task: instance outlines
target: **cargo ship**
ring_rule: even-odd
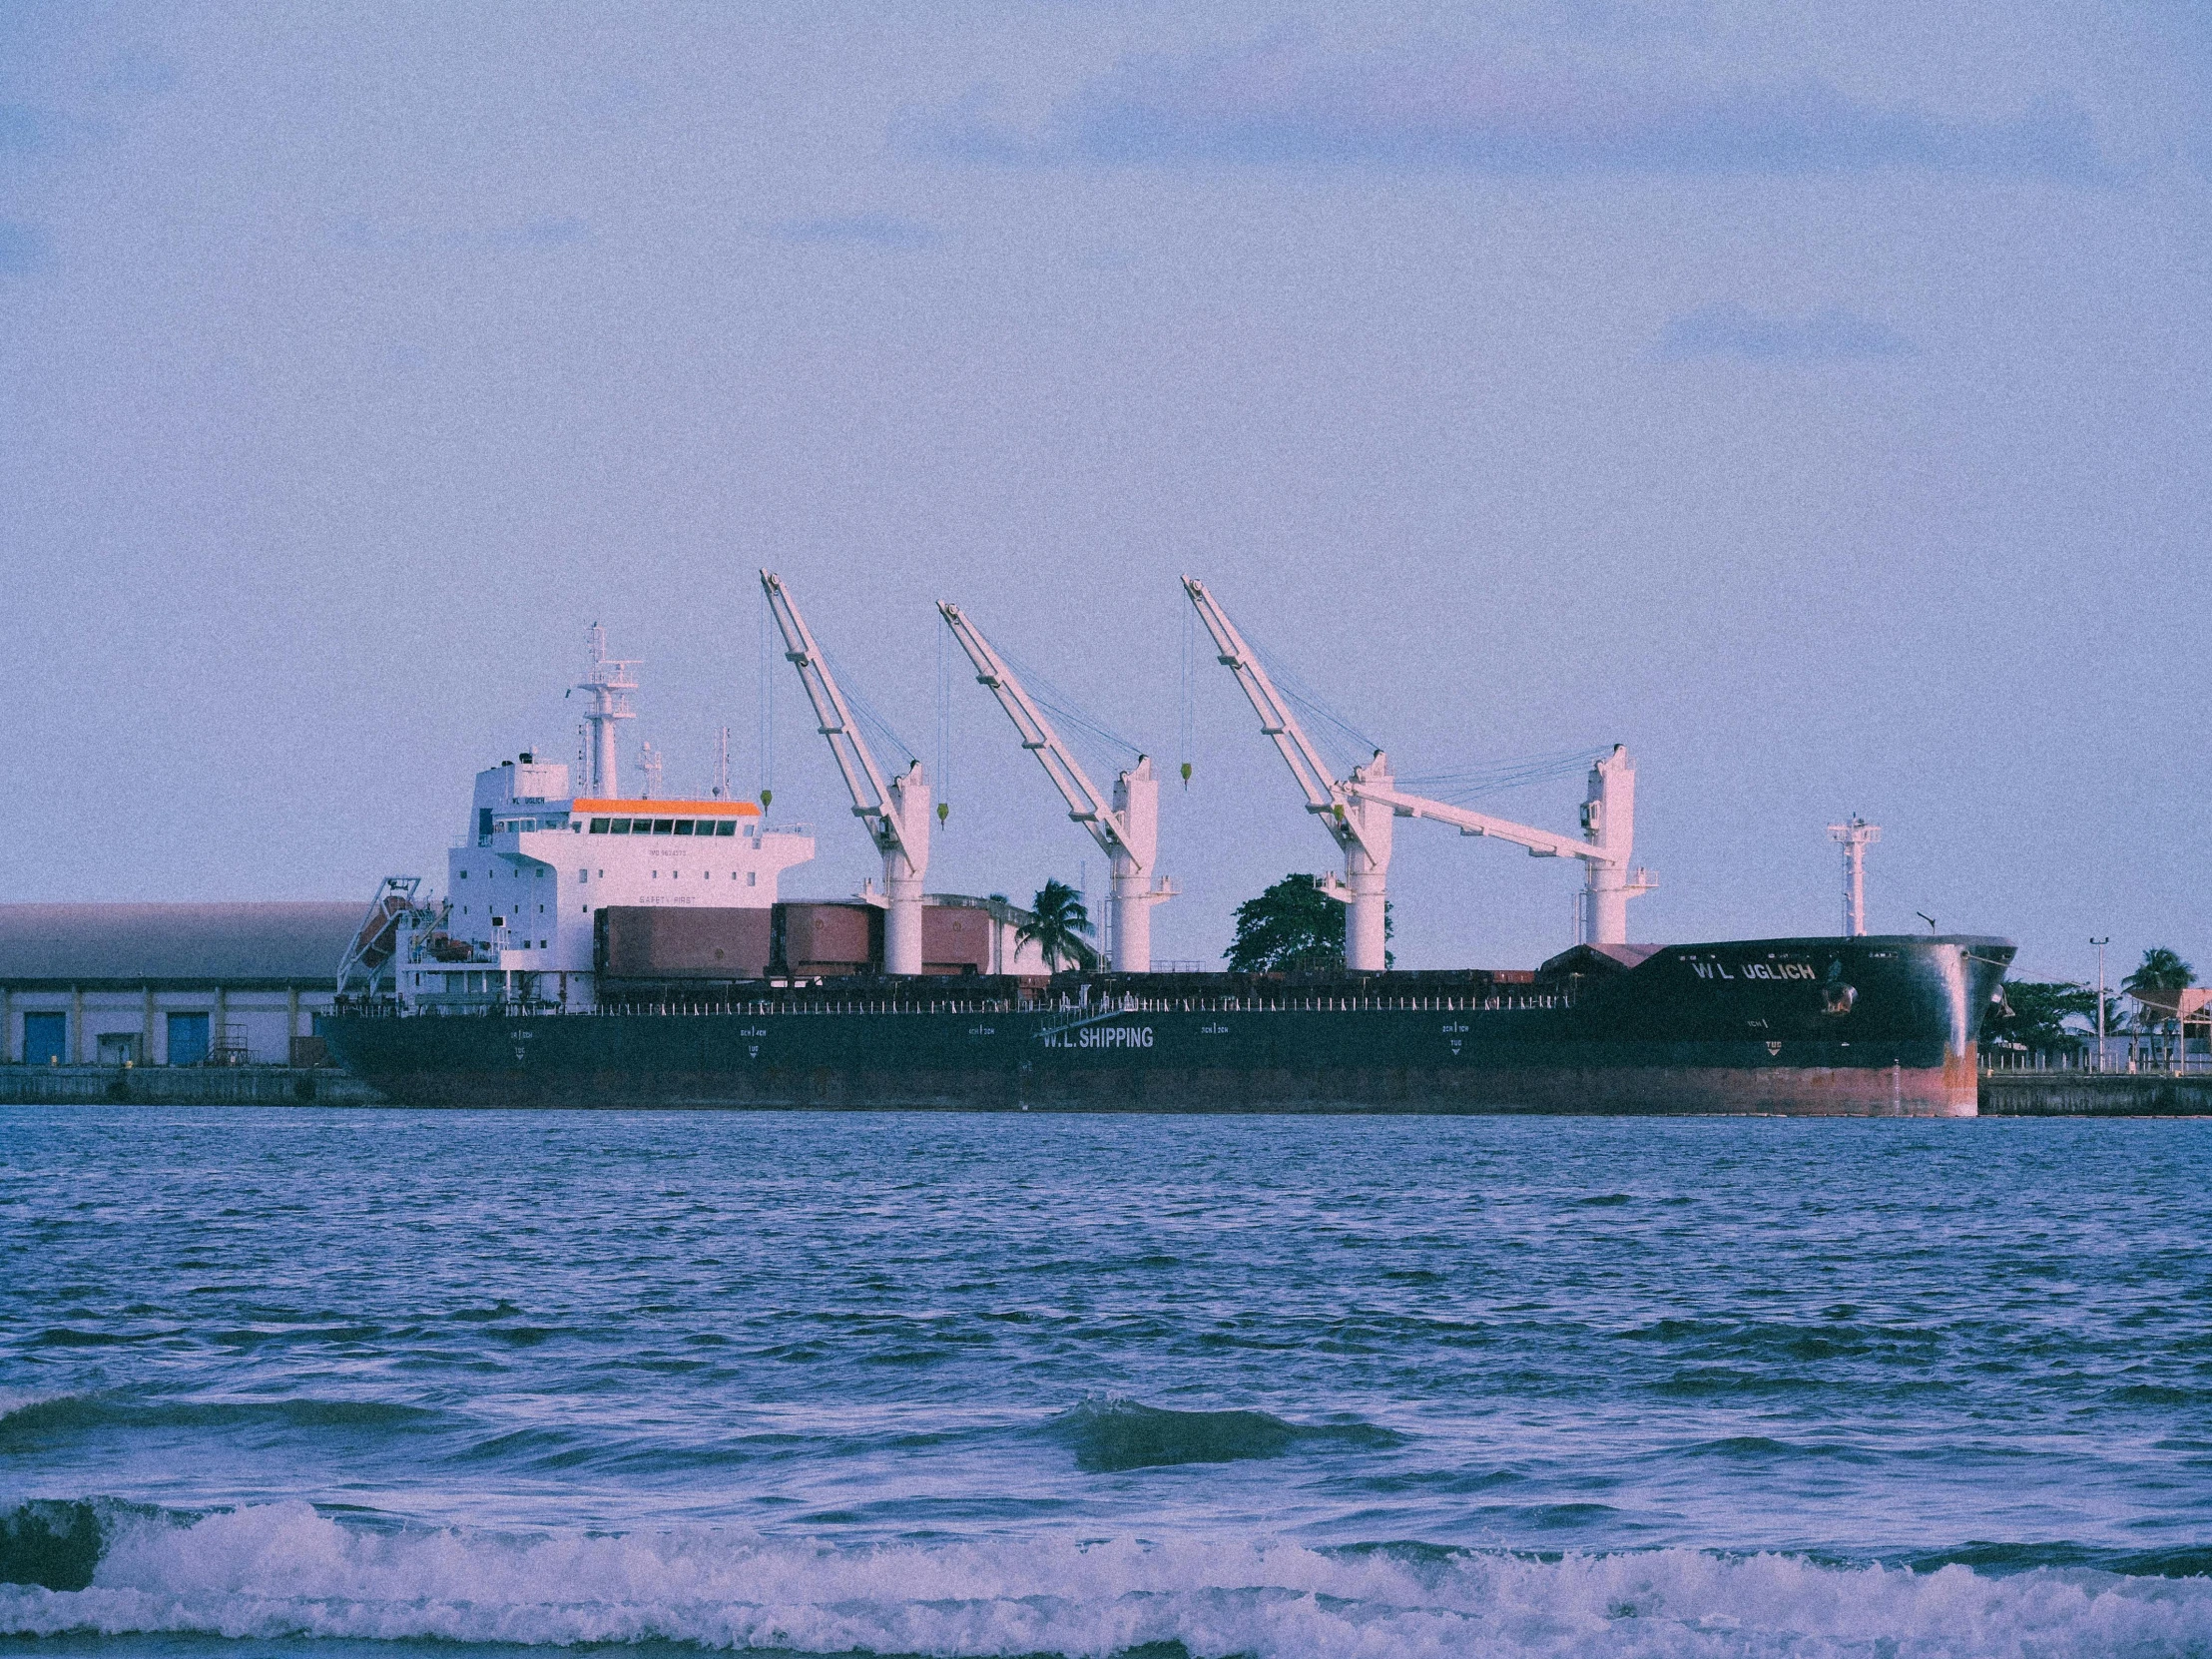
[[[1046,961],[1022,911],[1003,897],[925,893],[930,796],[919,762],[886,780],[789,593],[766,571],[763,587],[885,874],[846,901],[786,900],[782,874],[814,856],[813,833],[718,786],[700,799],[626,795],[618,788],[614,736],[635,686],[594,629],[581,777],[530,752],[480,772],[438,899],[411,877],[386,880],[339,968],[340,1010],[315,1022],[333,1057],[395,1102],[425,1105],[1307,1112],[1553,1112],[1962,1116],[1976,1111],[1976,1037],[2015,950],[1993,935],[1839,935],[1658,945],[1625,940],[1626,901],[1653,884],[1630,860],[1635,772],[1619,746],[1594,759],[1579,837],[1558,835],[1406,793],[1380,752],[1341,778],[1329,773],[1249,646],[1196,581],[1185,586],[1346,863],[1316,884],[1346,904],[1346,966],[1326,973],[1153,972],[1147,915],[1175,889],[1154,873],[1157,784],[1144,757],[1098,791],[1019,679],[954,606],[945,620],[1112,869],[1106,963],[1077,969]],[[1530,970],[1392,971],[1382,948],[1390,821],[1422,818],[1585,866],[1585,940]]]
[[[466,1014],[361,1010],[317,1020],[336,1057],[394,1101],[437,1106],[684,1106],[1246,1112],[1532,1112],[1970,1116],[1976,1110],[1975,1031],[2013,953],[2008,941],[1984,937],[1868,935],[1643,947],[1578,946],[1531,972],[1391,973],[1377,977],[1061,974],[1043,982],[981,975],[923,981],[855,978],[801,986],[664,979],[617,988],[590,1014],[489,1003]]]

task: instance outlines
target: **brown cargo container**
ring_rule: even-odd
[[[992,971],[992,931],[996,924],[991,910],[978,906],[931,904],[923,910],[922,927],[924,973],[935,974],[987,973]]]
[[[798,977],[821,977],[865,974],[881,971],[883,912],[876,905],[848,902],[786,902],[775,905],[775,945],[771,956],[778,972]]]
[[[595,916],[595,969],[603,977],[676,980],[752,979],[766,975],[771,951],[772,915],[767,907],[605,906]]]

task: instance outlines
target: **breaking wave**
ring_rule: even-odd
[[[1544,1558],[1401,1543],[1327,1550],[1263,1540],[990,1540],[849,1547],[705,1529],[614,1535],[568,1532],[528,1535],[351,1524],[294,1501],[194,1516],[97,1501],[44,1506],[46,1521],[96,1525],[103,1542],[85,1588],[0,1584],[0,1634],[200,1632],[234,1638],[323,1637],[540,1644],[670,1641],[721,1649],[773,1648],[810,1653],[1104,1656],[1140,1650],[1208,1656],[1499,1654],[1632,1656],[1883,1655],[1900,1658],[2203,1653],[2212,1643],[2212,1580],[2129,1576],[2083,1566],[2037,1565],[1991,1576],[1958,1561],[1936,1567],[1824,1564],[1776,1553],[1737,1557],[1680,1549]]]

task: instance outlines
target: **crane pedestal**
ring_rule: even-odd
[[[1346,965],[1350,971],[1382,973],[1387,967],[1387,878],[1391,855],[1394,813],[1389,805],[1354,795],[1344,809],[1347,825],[1355,833],[1341,838],[1346,858],[1345,886],[1347,902]],[[1387,790],[1392,782],[1386,757],[1379,753],[1352,773],[1355,781]]]

